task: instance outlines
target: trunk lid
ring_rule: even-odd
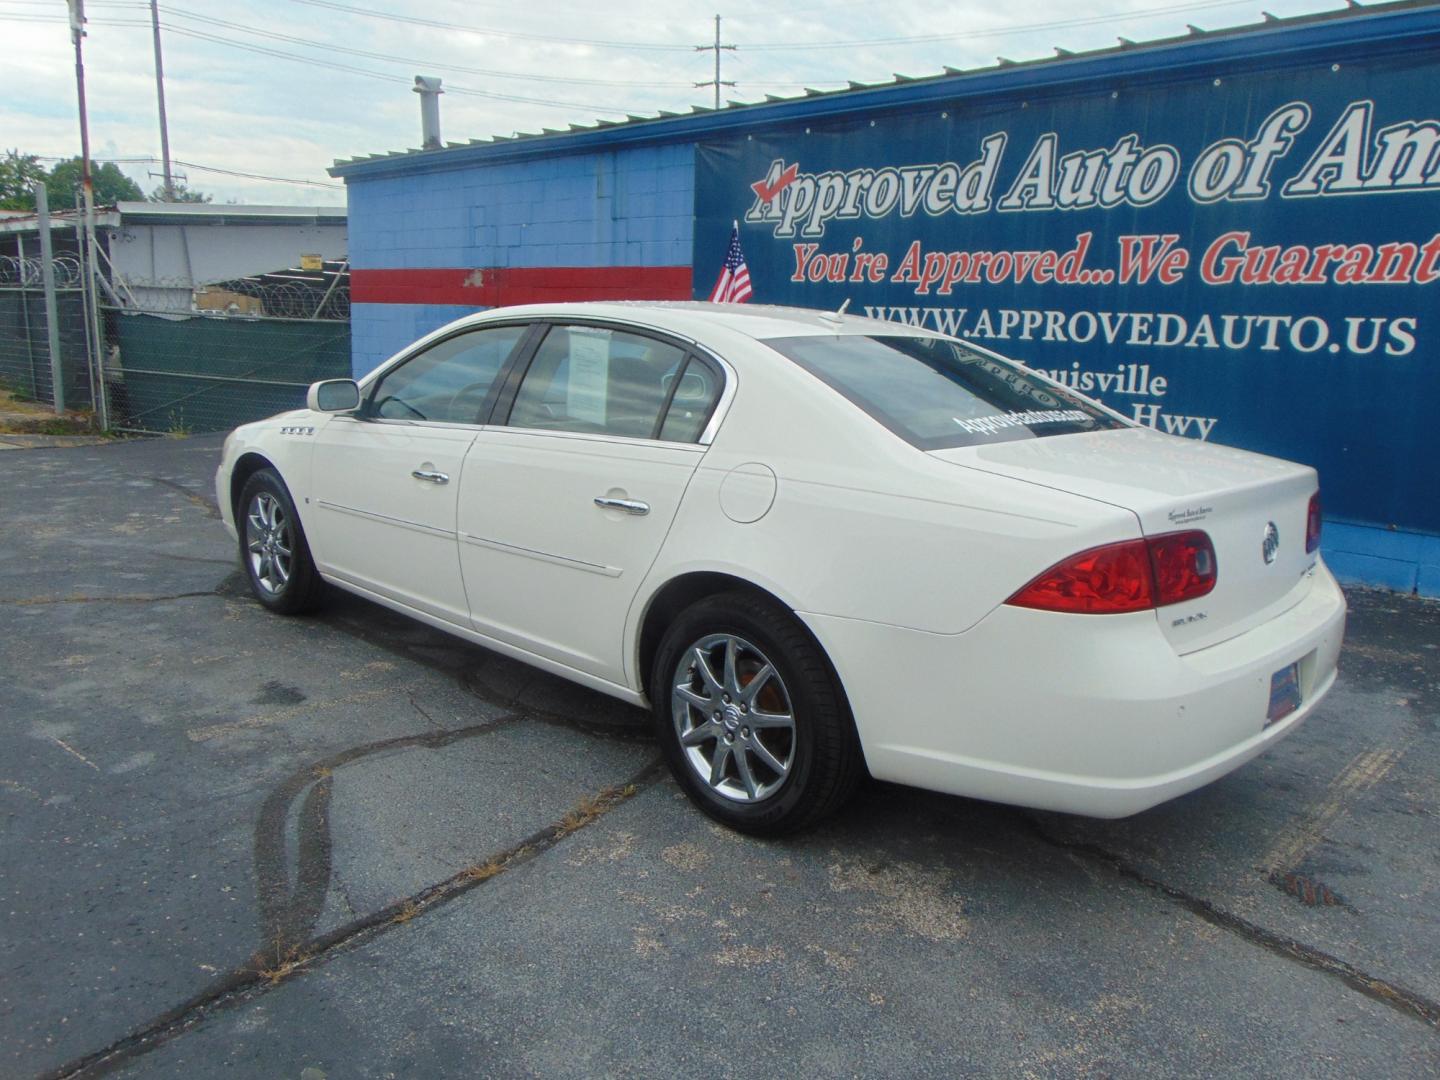
[[[1191,652],[1233,637],[1279,614],[1304,596],[1302,580],[1317,558],[1305,551],[1308,503],[1318,484],[1313,468],[1245,451],[1135,428],[930,451],[939,460],[1095,499],[1133,512],[1145,537],[1195,529],[1208,533],[1217,554],[1216,587],[1205,597],[1156,609],[1160,629],[1179,653]]]

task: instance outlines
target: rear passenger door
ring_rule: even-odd
[[[682,343],[616,326],[558,323],[548,327],[524,373],[497,407],[495,420],[478,435],[467,456],[460,491],[458,530],[461,566],[475,630],[609,682],[634,685],[626,670],[622,634],[629,605],[661,546],[688,483],[704,451],[703,437],[724,385],[725,371]]]

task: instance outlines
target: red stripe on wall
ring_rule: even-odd
[[[691,268],[687,266],[647,266],[643,267],[577,267],[446,269],[352,269],[350,283],[352,302],[371,303],[469,305],[485,307],[557,301],[606,300],[687,300],[691,298]]]

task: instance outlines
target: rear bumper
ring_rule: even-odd
[[[1250,760],[1303,724],[1333,685],[1345,621],[1345,597],[1322,562],[1297,587],[1298,601],[1280,615],[1234,638],[1182,657],[1164,640],[1153,611],[1113,616],[1060,615],[1002,606],[965,634],[946,636],[830,616],[802,615],[828,651],[848,694],[870,771],[877,778],[970,797],[1100,817],[1125,817],[1204,785]],[[1272,674],[1299,661],[1302,706],[1280,721],[1265,727]]]

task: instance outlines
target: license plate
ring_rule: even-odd
[[[1301,698],[1297,663],[1290,664],[1276,672],[1272,676],[1266,722],[1267,727],[1289,715],[1301,706]]]

